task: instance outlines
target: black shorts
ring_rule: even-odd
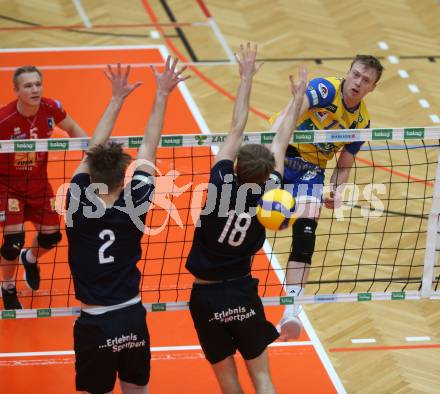
[[[279,335],[273,324],[267,321],[262,303],[258,293],[258,279],[248,277],[226,282],[210,284],[194,284],[192,289],[189,307],[198,337],[206,358],[211,364],[217,363],[234,354],[238,348],[244,359],[248,360],[256,358],[265,350],[268,345],[277,339]]]
[[[138,385],[145,385],[149,382],[151,356],[149,335],[146,323],[146,311],[141,302],[134,305],[99,315],[91,315],[82,311],[74,326],[74,347],[76,359],[75,365],[76,373],[76,390],[81,391],[87,391],[91,393],[105,393],[113,390],[117,372],[121,380]]]

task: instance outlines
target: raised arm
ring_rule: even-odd
[[[249,101],[253,78],[256,73],[261,67],[263,63],[255,63],[257,51],[257,44],[252,49],[250,43],[247,43],[246,48],[240,44],[240,55],[235,55],[239,67],[240,81],[234,105],[231,130],[216,157],[215,163],[226,159],[235,160],[241,145],[243,133],[248,117]]]
[[[271,129],[276,132],[272,144],[271,149],[274,154],[276,164],[275,169],[282,174],[284,173],[284,162],[286,150],[291,140],[292,134],[295,129],[304,101],[308,101],[305,97],[305,91],[307,83],[307,71],[305,66],[300,66],[298,81],[295,81],[292,75],[289,76],[291,86],[291,90],[294,98],[290,100],[287,106],[274,124],[273,124]]]
[[[179,83],[189,78],[191,76],[182,77],[181,74],[187,68],[185,66],[176,71],[178,59],[174,58],[171,64],[171,57],[168,56],[163,73],[159,73],[155,67],[151,66],[156,82],[156,93],[151,114],[145,129],[143,139],[137,155],[138,162],[137,169],[147,172],[153,176],[155,172],[155,167],[156,151],[159,144],[161,134],[163,126],[164,116],[169,95],[177,85]]]
[[[287,106],[278,114],[274,114],[269,121],[270,122],[274,121],[271,127],[272,130],[276,130],[278,129],[283,118],[287,110],[290,103],[293,103],[294,98],[292,97]],[[304,94],[302,103],[298,116],[298,120],[310,107],[309,101],[306,95],[307,94]]]
[[[103,144],[107,142],[110,136],[119,113],[126,97],[133,91],[143,83],[137,81],[133,84],[128,84],[128,78],[130,70],[130,66],[127,66],[125,74],[122,73],[121,66],[119,63],[115,74],[112,67],[108,65],[104,73],[112,86],[112,97],[103,114],[94,132],[89,144],[89,148],[95,145]],[[88,165],[85,156],[76,170],[74,175],[78,173],[89,173]]]

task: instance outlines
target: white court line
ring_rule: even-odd
[[[209,25],[211,28],[214,34],[217,38],[228,58],[231,63],[235,64],[236,62],[234,55],[232,51],[224,37],[220,29],[214,19],[215,18],[209,17],[208,20]]]
[[[416,84],[408,84],[408,87],[411,92],[417,94],[415,93],[420,93],[420,90]],[[429,102],[428,101],[424,99],[420,99],[419,101],[419,105],[423,108],[429,108],[430,106]],[[409,74],[406,70],[400,69],[398,73],[400,77],[405,79],[409,78]],[[430,118],[433,123],[440,123],[440,117],[436,114],[430,114]],[[395,64],[399,63],[399,60],[397,56],[392,55],[392,56],[387,57],[390,62],[390,63]],[[384,42],[382,41],[378,43],[378,44],[381,49],[385,49],[382,44],[380,43],[388,45]]]
[[[65,350],[61,351],[52,351],[30,352],[22,352],[4,353],[0,353],[0,358],[9,358],[30,357],[53,356],[60,356],[73,355],[75,354],[73,350]],[[195,350],[201,350],[201,345],[188,345],[186,346],[176,346],[154,347],[150,348],[151,352],[169,352]],[[288,347],[309,346],[313,346],[313,343],[310,341],[298,341],[296,342],[275,342],[269,345],[269,347]]]
[[[158,31],[154,30],[153,30],[151,31],[150,32],[150,37],[153,39],[159,39],[160,37],[160,33]]]
[[[92,64],[70,65],[41,65],[36,64],[37,68],[41,70],[69,70],[92,69],[99,69],[106,68],[108,64]],[[222,62],[179,62],[179,66],[205,66],[230,65],[230,63]],[[157,67],[164,66],[165,62],[135,63],[130,64],[131,68],[147,68],[152,65]],[[0,67],[0,72],[6,72],[15,71],[17,67],[13,66],[7,66],[5,67]],[[127,64],[121,64],[123,67]]]
[[[346,391],[328,356],[306,314],[303,308],[299,315],[300,319],[307,334],[311,340],[318,355],[330,379],[338,393],[339,394],[346,394]],[[284,272],[275,254],[273,254],[272,249],[267,239],[264,242],[263,249],[270,259],[270,263],[276,274],[280,283],[283,284],[284,280],[282,272]]]
[[[127,45],[125,46],[119,45],[115,46],[82,46],[60,47],[52,47],[30,48],[0,48],[0,53],[5,53],[12,52],[10,53],[25,52],[53,52],[76,51],[95,51],[118,50],[132,50],[155,49],[159,49],[160,45]]]
[[[408,84],[408,86],[409,90],[413,93],[419,93],[420,91],[417,85],[415,84]]]
[[[379,43],[378,41],[378,45],[381,50],[388,50],[389,48],[388,44],[384,41],[380,41]]]
[[[440,123],[440,119],[438,115],[434,114],[431,114],[430,117],[432,122],[435,123]]]
[[[407,71],[402,69],[397,71],[399,72],[398,73],[400,77],[404,79],[409,78],[409,75]]]
[[[73,0],[73,3],[77,11],[83,22],[84,26],[88,27],[86,28],[91,28],[92,26],[92,24],[89,19],[86,12],[82,5],[80,0]]]
[[[429,108],[430,106],[429,102],[425,99],[421,99],[420,98],[419,103],[422,108]]]
[[[351,339],[351,342],[354,344],[373,343],[376,343],[376,340],[373,338],[361,338],[357,339]]]
[[[427,336],[421,336],[419,337],[407,337],[404,339],[408,342],[415,342],[430,341],[431,339],[431,337]]]

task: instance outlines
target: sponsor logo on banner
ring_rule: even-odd
[[[5,310],[1,312],[1,318],[4,319],[15,319],[16,317],[16,311],[14,310]]]
[[[37,309],[37,316],[38,318],[51,317],[51,309]]]
[[[182,146],[183,144],[183,137],[181,136],[162,136],[161,139],[161,146],[164,147],[171,147]]]
[[[128,144],[129,148],[139,148],[141,145],[143,137],[129,137]]]
[[[197,135],[195,136],[195,140],[196,140],[198,145],[204,145],[207,139],[207,136],[205,135]]]
[[[329,142],[337,141],[344,142],[350,142],[356,140],[358,140],[360,136],[360,132],[327,132],[326,135],[326,141]]]
[[[425,134],[425,129],[423,128],[405,128],[404,131],[404,138],[407,139],[423,139]]]
[[[315,295],[314,298],[315,302],[319,303],[334,302],[337,300],[337,295]]]
[[[55,139],[57,140],[49,140],[48,143],[48,150],[68,150],[69,148],[69,141],[67,140],[61,140]]]
[[[327,85],[326,87],[323,83],[319,83],[318,85],[318,89],[322,97],[323,98],[325,99],[328,95],[328,90]]]
[[[293,142],[297,142],[299,143],[303,142],[304,143],[310,143],[314,141],[314,132],[307,132],[297,131],[293,133]]]
[[[14,141],[14,151],[17,152],[31,152],[35,151],[36,144],[35,141],[29,141],[25,142],[19,141]]]
[[[373,129],[372,132],[372,139],[375,140],[385,140],[392,139],[393,135],[393,130],[391,129]]]
[[[391,300],[404,300],[405,298],[405,292],[392,292],[391,296]]]
[[[154,303],[156,304],[152,304],[152,310],[153,312],[157,312],[166,311],[166,303]]]
[[[215,135],[211,137],[211,143],[215,144],[218,143],[223,143],[225,141],[226,137],[226,135]]]
[[[275,135],[275,133],[262,133],[261,136],[261,144],[268,144],[272,143],[273,139]]]
[[[372,299],[372,294],[370,293],[360,293],[357,295],[357,299],[359,302],[364,301],[371,301]]]
[[[281,297],[280,298],[280,305],[283,305],[294,304],[294,297],[292,296],[283,296]]]

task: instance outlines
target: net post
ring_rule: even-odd
[[[431,208],[428,221],[426,245],[424,262],[424,266],[422,282],[422,288],[421,292],[422,298],[429,298],[433,291],[432,286],[435,272],[434,271],[438,248],[440,245],[439,227],[440,209],[440,147],[438,147],[437,162],[434,187]]]

